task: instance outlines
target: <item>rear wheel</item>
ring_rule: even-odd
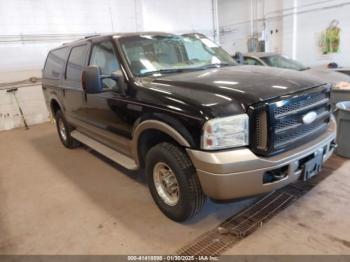
[[[202,191],[196,172],[190,160],[186,154],[181,148],[169,143],[164,142],[157,145],[150,149],[146,157],[146,173],[150,191],[154,200],[160,209],[166,216],[175,221],[182,222],[197,214],[202,207],[205,201],[205,196]]]
[[[68,148],[72,149],[77,147],[80,145],[78,141],[74,139],[71,135],[71,133],[73,130],[73,128],[68,124],[63,115],[61,111],[57,111],[55,117],[56,125],[58,134],[63,145]]]

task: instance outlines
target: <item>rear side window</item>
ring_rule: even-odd
[[[68,61],[67,67],[67,71],[66,76],[67,80],[80,81],[83,68],[85,64],[88,49],[86,44],[81,46],[73,47],[70,54]]]
[[[68,48],[66,47],[67,48],[62,48],[55,50],[51,51],[48,55],[43,74],[44,78],[55,79],[60,79],[63,77],[64,73],[65,64],[67,59],[68,53]]]

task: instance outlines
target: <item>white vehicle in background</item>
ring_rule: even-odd
[[[300,71],[304,71],[310,75],[310,74],[319,79],[325,82],[332,84],[332,86],[342,89],[350,89],[350,76],[343,73],[336,72],[331,69],[319,67],[310,68],[303,65],[299,62],[276,53],[255,52],[242,54],[242,53],[237,52],[233,58],[240,64],[250,65],[265,66],[281,68],[295,70]]]

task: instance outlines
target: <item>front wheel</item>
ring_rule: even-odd
[[[205,201],[205,196],[202,191],[196,172],[189,158],[182,149],[172,144],[164,142],[157,145],[150,149],[146,158],[146,172],[149,188],[153,198],[157,205],[164,214],[171,219],[178,222],[184,221],[197,214],[202,207]]]

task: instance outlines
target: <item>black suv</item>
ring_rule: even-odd
[[[335,124],[329,105],[330,86],[298,72],[264,67],[237,66],[228,53],[200,34],[176,35],[153,32],[121,34],[88,37],[62,46],[49,52],[43,72],[43,88],[47,104],[55,118],[59,137],[66,148],[73,148],[83,143],[128,169],[135,170],[144,168],[151,194],[161,211],[170,218],[177,221],[183,221],[197,213],[204,204],[206,196],[218,200],[227,200],[269,192],[300,179],[307,179],[318,173],[322,165],[332,154],[335,142]]]

